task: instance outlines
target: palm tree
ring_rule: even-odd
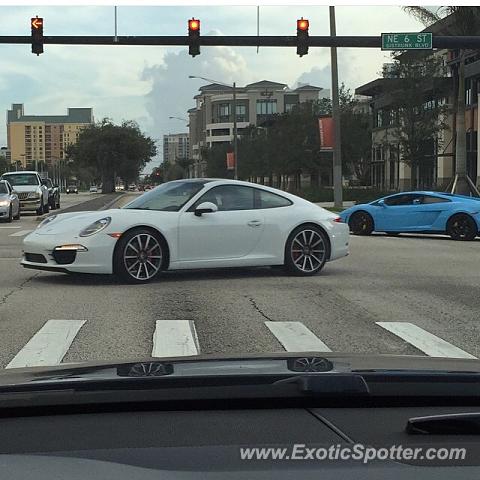
[[[455,175],[451,185],[452,193],[468,194],[472,193],[480,196],[479,192],[474,183],[469,177],[467,172],[466,149],[465,104],[465,59],[466,53],[465,49],[460,49],[458,56],[458,65],[455,71],[456,79],[456,96],[454,112],[456,121],[455,141]],[[424,7],[412,6],[404,6],[404,10],[428,27],[448,17],[449,21],[445,22],[444,31],[450,35],[462,36],[477,35],[480,28],[480,7],[443,6],[434,11]]]

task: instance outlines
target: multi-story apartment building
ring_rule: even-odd
[[[179,159],[189,159],[189,133],[177,133],[175,134],[169,134],[163,136],[163,163],[173,164]]]
[[[196,177],[204,175],[205,164],[202,160],[201,153],[203,147],[211,147],[216,144],[229,143],[233,142],[233,87],[216,84],[201,86],[199,94],[195,96],[196,106],[189,110],[190,157],[194,163],[191,174]],[[264,126],[271,120],[273,115],[288,112],[297,104],[323,98],[330,98],[330,91],[322,88],[309,85],[303,85],[291,90],[286,84],[264,80],[241,87],[236,87],[236,109],[237,133],[240,137],[249,125]]]
[[[80,130],[93,123],[93,110],[89,108],[69,108],[66,115],[25,115],[23,104],[13,104],[11,109],[7,111],[7,139],[11,162],[20,162],[23,168],[32,167],[39,162],[44,162],[48,167],[65,158],[65,150],[68,145],[77,141]]]
[[[441,120],[449,127],[441,130],[435,138],[430,139],[430,147],[429,158],[419,167],[416,176],[416,185],[412,185],[412,174],[410,166],[405,162],[399,147],[398,136],[396,132],[395,113],[392,109],[390,92],[392,83],[396,82],[401,89],[401,79],[396,78],[394,64],[385,64],[383,78],[379,78],[357,88],[355,92],[368,97],[374,120],[372,134],[371,185],[381,189],[404,190],[412,188],[433,188],[444,189],[450,184],[455,172],[455,129],[456,121],[454,109],[454,87],[455,79],[451,76],[458,61],[458,51],[434,50],[430,55],[441,60],[444,66],[443,78],[436,79],[446,87],[447,94],[440,100],[447,108],[447,114]],[[480,94],[480,52],[470,50],[465,57],[465,82],[467,162],[468,176],[480,186],[480,158],[477,146],[479,131],[478,95]],[[437,34],[447,34],[451,19],[448,17],[423,31]],[[424,108],[429,108],[428,101]]]

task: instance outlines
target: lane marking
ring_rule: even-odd
[[[80,329],[85,323],[85,321],[75,320],[48,320],[44,325],[17,354],[9,363],[5,368],[17,368],[39,366],[53,366],[59,364],[67,352]]]
[[[414,324],[407,322],[376,322],[376,324],[406,341],[429,356],[436,357],[459,358],[468,358],[475,359],[476,357],[421,328]]]
[[[23,230],[19,231],[9,235],[11,237],[17,237],[24,236],[32,232],[34,230]]]
[[[195,328],[194,321],[188,320],[157,320],[153,340],[153,344],[152,357],[187,356],[198,355],[200,351],[197,334]]]
[[[266,321],[265,324],[285,349],[287,351],[295,352],[312,351],[328,352],[332,350],[325,344],[301,322],[276,322]]]
[[[0,226],[0,229],[16,229],[21,228],[21,226]]]

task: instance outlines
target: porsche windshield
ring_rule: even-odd
[[[163,184],[138,198],[124,207],[127,209],[153,210],[162,211],[178,211],[197,193],[202,189],[207,182],[205,181],[174,181]]]

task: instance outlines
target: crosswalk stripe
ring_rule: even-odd
[[[75,320],[48,320],[44,325],[29,341],[8,364],[5,368],[17,368],[39,366],[51,366],[59,364],[67,352],[80,329],[84,325],[85,321]]]
[[[157,320],[153,340],[153,344],[152,357],[189,356],[198,355],[200,351],[196,329],[193,321],[187,320]]]
[[[24,236],[28,234],[34,230],[22,230],[20,231],[19,231],[9,235],[9,236],[14,237],[20,236]]]
[[[434,357],[463,358],[470,358],[475,359],[476,357],[464,351],[459,348],[421,328],[414,324],[407,322],[376,322],[376,324],[406,341],[428,355]]]
[[[265,324],[267,327],[287,351],[295,352],[310,351],[316,351],[327,352],[332,351],[322,341],[301,322],[278,322],[266,321]]]

